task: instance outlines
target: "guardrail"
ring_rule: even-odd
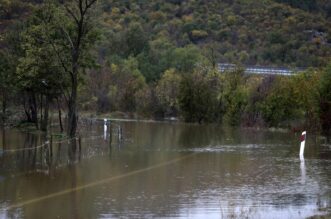
[[[304,68],[296,68],[292,69],[286,68],[266,67],[256,66],[245,66],[247,67],[243,67],[246,74],[252,74],[271,75],[276,75],[291,76],[296,74],[305,70]],[[237,65],[225,63],[221,63],[217,65],[220,72],[234,71],[235,70],[239,68],[236,66]]]

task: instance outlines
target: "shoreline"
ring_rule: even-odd
[[[108,113],[98,113],[87,111],[81,111],[79,114],[79,118],[78,123],[83,123],[87,120],[93,120],[104,121],[104,119],[117,122],[133,122],[156,123],[169,123],[193,125],[211,125],[220,126],[237,129],[260,131],[280,132],[284,133],[288,132],[299,133],[306,130],[301,126],[285,127],[277,127],[255,126],[248,126],[242,125],[234,126],[226,125],[223,123],[211,122],[197,123],[186,122],[179,117],[152,118],[140,115],[136,113],[129,113],[121,112],[117,111]],[[30,123],[23,120],[24,116],[23,111],[13,110],[10,119],[8,119],[5,125],[1,124],[0,125],[1,128],[14,128],[21,129],[32,132],[38,131],[43,132],[36,129],[34,123]],[[50,117],[49,126],[53,127],[59,124],[58,119],[57,111],[51,109],[50,113]],[[323,133],[314,131],[308,129],[311,135],[319,136],[322,138],[328,137],[321,134]],[[66,116],[62,116],[63,123],[65,123]],[[63,115],[67,115],[64,112]]]

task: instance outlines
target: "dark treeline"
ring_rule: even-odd
[[[37,1],[5,1],[0,7],[0,78],[1,122],[5,123],[16,115],[15,110],[22,111],[26,121],[34,123],[37,129],[47,130],[50,110],[56,110],[61,118],[62,110],[66,109],[67,126],[61,128],[67,130],[67,135],[74,136],[77,128],[78,111],[102,113],[119,112],[153,118],[177,117],[189,122],[214,122],[237,126],[284,127],[296,129],[307,128],[328,133],[331,127],[331,68],[328,64],[331,51],[330,22],[328,12],[321,1],[271,1],[230,0],[218,1],[186,0],[119,1],[107,0],[100,1],[88,0],[66,1],[55,0]],[[245,75],[240,65],[254,65],[315,67],[293,77],[279,76],[263,76]],[[217,62],[237,63],[239,67],[234,72],[218,73]]]

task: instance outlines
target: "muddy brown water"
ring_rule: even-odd
[[[155,122],[115,121],[113,125],[112,145],[109,144],[109,136],[104,137],[104,127],[102,123],[96,123],[92,126],[81,130],[81,149],[77,144],[75,149],[73,142],[63,141],[59,143],[60,139],[54,136],[52,148],[44,144],[47,139],[41,134],[30,134],[13,129],[7,130],[0,129],[0,218],[303,218],[331,213],[331,145],[308,134],[304,162],[299,159],[299,136],[292,133],[226,128],[213,125],[199,125]],[[118,140],[118,124],[123,128],[123,140]]]

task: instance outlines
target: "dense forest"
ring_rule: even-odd
[[[306,127],[319,131],[329,132],[331,128],[331,69],[330,65],[331,45],[331,3],[325,0],[263,0],[259,1],[247,0],[165,0],[140,0],[128,1],[104,0],[100,1],[86,0],[71,1],[41,0],[0,0],[0,89],[2,108],[2,123],[9,122],[18,112],[22,112],[21,119],[35,124],[38,129],[47,130],[49,110],[57,110],[61,118],[61,110],[67,109],[68,124],[76,124],[79,112],[106,114],[112,112],[118,115],[154,118],[177,117],[189,122],[215,122],[233,125],[271,127]],[[245,65],[300,67],[308,70],[291,77],[245,75],[243,69]],[[217,68],[218,63],[235,63],[239,67],[233,72],[220,73]],[[68,135],[75,135],[76,125],[67,125]]]

